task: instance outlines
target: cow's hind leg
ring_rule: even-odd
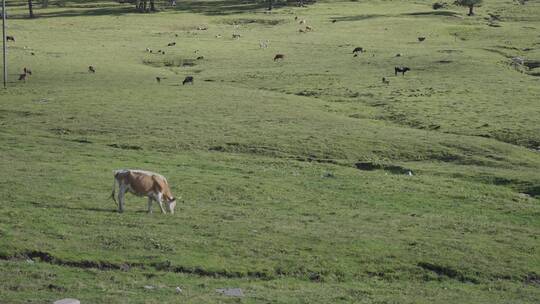
[[[151,214],[152,212],[152,203],[153,199],[150,195],[148,198],[148,208],[147,212]]]

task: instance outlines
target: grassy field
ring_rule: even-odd
[[[345,2],[323,1],[305,7],[281,6],[266,14],[264,2],[225,0],[179,1],[175,10],[160,3],[160,13],[136,14],[132,5],[93,1],[51,2],[49,9],[36,8],[37,19],[27,19],[24,2],[9,2],[8,34],[17,38],[8,44],[9,89],[0,91],[0,244],[0,303],[48,303],[63,297],[75,297],[86,303],[538,303],[540,299],[540,76],[540,3],[536,1],[487,0],[474,17],[466,17],[467,9],[453,6],[433,11],[430,1],[382,0]],[[181,198],[176,215],[146,214],[146,199],[127,196],[126,212],[120,215],[110,197],[113,169],[138,168],[165,174],[176,196]],[[241,287],[246,297],[232,298],[215,293],[215,288]],[[529,67],[514,68],[510,63],[513,56],[524,57]],[[16,81],[24,66],[33,69],[26,82]],[[394,76],[394,67],[402,65],[412,68],[405,76]],[[314,31],[300,34],[302,18]],[[194,75],[194,85],[180,84],[186,75]],[[367,51],[353,58],[352,48],[361,46]],[[276,53],[286,54],[284,61],[272,61]],[[259,48],[260,40],[269,40],[269,48]],[[96,74],[88,73],[89,64],[95,67]]]

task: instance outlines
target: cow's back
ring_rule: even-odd
[[[163,193],[164,197],[168,199],[172,199],[173,197],[165,177],[159,174],[153,172],[141,170],[121,170],[115,171],[115,178],[120,181],[124,184],[127,185],[130,191],[131,192],[137,195],[147,195],[152,193],[154,194],[159,192]]]

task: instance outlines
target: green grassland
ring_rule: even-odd
[[[540,3],[536,1],[487,0],[474,17],[466,17],[467,9],[454,6],[434,11],[430,1],[381,0],[348,2],[324,1],[303,7],[281,5],[267,14],[265,2],[189,0],[172,9],[159,2],[160,13],[136,14],[132,5],[89,1],[52,3],[48,9],[36,8],[37,19],[27,19],[23,2],[9,2],[8,34],[16,36],[16,43],[9,42],[9,89],[0,91],[0,276],[0,303],[47,303],[63,297],[74,297],[89,303],[539,303],[540,294],[540,68],[512,67],[510,58],[520,56],[533,63],[540,60]],[[125,214],[118,214],[110,197],[113,169],[140,168],[165,174],[175,195],[181,198],[175,215],[146,214],[146,199],[128,196]],[[244,298],[228,298],[214,291],[224,287],[242,287]],[[15,81],[24,66],[33,70],[26,82]],[[394,76],[394,67],[402,64],[412,69],[404,76]],[[315,30],[304,34],[295,16]],[[354,58],[351,49],[360,45],[367,51]],[[194,75],[194,85],[180,84],[186,75]],[[375,170],[357,170],[358,162],[374,166]],[[276,53],[286,54],[285,61],[272,61]],[[269,40],[269,48],[260,49],[259,40]],[[90,64],[96,68],[96,74],[86,72]]]

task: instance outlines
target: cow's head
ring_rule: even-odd
[[[167,202],[168,208],[170,213],[173,214],[174,214],[174,210],[176,206],[176,198],[173,197],[172,199]]]

